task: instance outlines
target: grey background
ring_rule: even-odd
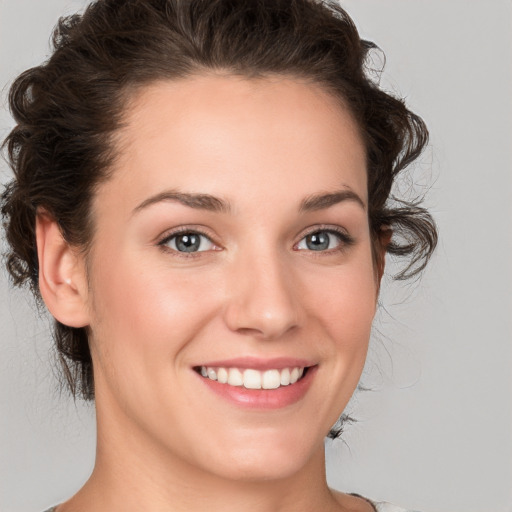
[[[357,393],[349,408],[359,421],[348,429],[343,442],[327,443],[328,473],[330,485],[426,512],[512,512],[512,264],[512,151],[511,65],[512,1],[504,0],[474,2],[449,0],[345,0],[343,4],[355,20],[363,35],[377,42],[387,55],[387,67],[381,84],[404,95],[412,109],[424,117],[432,133],[430,148],[413,172],[420,185],[431,183],[427,201],[441,229],[441,244],[432,265],[418,284],[403,286],[386,279],[364,381],[374,391]],[[65,498],[78,489],[92,468],[94,451],[94,409],[59,393],[46,315],[37,316],[28,293],[12,290],[2,269],[0,279],[0,512],[36,512]],[[47,55],[49,34],[59,15],[76,11],[87,3],[83,0],[0,0],[0,82],[4,107],[8,82],[27,67],[38,64]],[[0,113],[0,135],[3,139],[12,123],[4,108]],[[9,172],[1,162],[0,179],[5,183]]]

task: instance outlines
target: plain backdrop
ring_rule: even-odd
[[[475,1],[451,0],[347,0],[342,3],[355,20],[363,36],[372,39],[385,51],[387,63],[381,84],[405,97],[410,107],[424,117],[431,131],[431,143],[420,164],[410,171],[422,192],[428,187],[427,203],[439,224],[441,238],[438,252],[422,280],[414,284],[398,285],[386,278],[363,384],[373,390],[355,394],[349,410],[359,421],[349,427],[342,441],[326,443],[329,481],[332,486],[426,512],[512,512],[512,148],[512,2],[508,0]],[[12,290],[4,270],[0,270],[0,512],[38,512],[72,495],[92,470],[95,439],[93,408],[60,393],[47,316],[37,313],[28,293]],[[75,12],[87,3],[83,0],[0,0],[0,87],[5,108],[8,85],[25,68],[38,64],[48,55],[50,31],[60,15]],[[6,135],[13,122],[4,108],[0,113],[0,138]],[[5,162],[0,163],[0,179],[4,184],[10,177]]]

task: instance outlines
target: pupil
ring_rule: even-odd
[[[176,242],[176,246],[179,251],[184,252],[192,252],[196,251],[199,247],[200,243],[200,239],[198,235],[192,234],[184,234],[177,237]]]
[[[329,247],[329,235],[326,233],[313,233],[315,234],[308,235],[306,239],[306,244],[308,249],[316,251],[324,250]]]

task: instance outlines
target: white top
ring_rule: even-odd
[[[404,509],[404,508],[393,505],[389,503],[383,502],[376,502],[369,500],[376,509],[377,512],[415,512],[413,511]]]

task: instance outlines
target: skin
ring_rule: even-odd
[[[227,511],[272,512],[324,510],[363,511],[373,510],[364,500],[329,490],[326,483],[323,439],[353,394],[364,365],[381,275],[373,263],[368,219],[365,150],[355,122],[342,104],[318,86],[287,78],[244,79],[228,76],[211,75],[151,84],[136,93],[126,110],[126,124],[117,136],[118,152],[111,179],[99,186],[92,205],[96,228],[88,260],[62,240],[55,222],[41,212],[37,224],[41,292],[52,314],[64,324],[89,327],[95,379],[98,437],[96,466],[89,481],[72,499],[58,507],[58,512],[103,511]],[[193,369],[195,364],[244,356],[305,358],[317,367],[306,395],[296,403],[271,411],[240,407],[211,392]],[[178,252],[172,240],[162,243],[176,228],[204,231],[203,250],[188,256]],[[231,207],[220,211],[188,206],[177,200],[157,200],[168,191],[216,196]],[[351,244],[331,233],[331,248],[320,252],[308,249],[305,235],[327,229],[340,230],[354,240]],[[308,197],[341,192],[345,200],[307,210],[299,208]]]

